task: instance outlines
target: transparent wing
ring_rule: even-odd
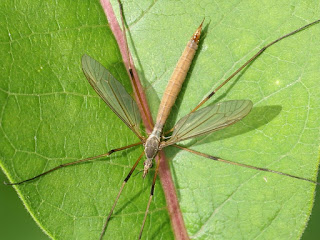
[[[240,120],[248,114],[252,108],[253,104],[250,100],[233,100],[231,101],[227,101],[203,108],[187,115],[178,121],[178,122],[173,129],[174,129],[170,139],[162,145],[166,146],[173,144],[180,141],[206,134],[213,132],[226,127]]]
[[[89,56],[87,55],[83,55],[82,60],[82,68],[85,75],[91,85],[98,94],[121,120],[141,139],[143,138],[140,132],[140,127],[141,117],[136,103],[130,95],[126,91],[124,87],[113,77],[109,71],[98,62]]]

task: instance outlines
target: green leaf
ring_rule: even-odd
[[[201,100],[262,47],[277,38],[319,18],[319,8],[314,1],[292,1],[288,2],[270,1],[157,1],[131,1],[124,5],[126,19],[130,28],[131,46],[140,74],[146,87],[153,115],[156,115],[159,102],[172,71],[187,42],[204,17],[205,36],[201,41],[200,48],[167,125],[168,130],[182,117],[197,105]],[[250,99],[254,104],[253,111],[241,122],[208,136],[189,141],[183,144],[193,149],[225,159],[284,172],[315,180],[319,163],[320,69],[320,23],[278,43],[269,49],[236,78],[222,89],[210,103],[233,99]],[[309,183],[270,173],[261,172],[216,162],[173,149],[168,148],[166,152],[170,161],[184,218],[190,237],[196,239],[296,239],[300,238],[307,224],[313,203],[315,186]]]
[[[2,66],[1,97],[1,167],[12,182],[23,180],[32,177],[60,164],[104,153],[112,149],[140,141],[121,120],[113,113],[93,90],[81,70],[81,55],[88,54],[103,64],[126,88],[131,93],[130,82],[125,69],[115,40],[108,26],[103,10],[98,2],[87,1],[77,5],[73,2],[59,1],[26,1],[22,2],[2,1],[1,6],[1,39]],[[53,239],[98,239],[108,212],[126,175],[142,151],[141,146],[121,153],[115,153],[109,158],[65,168],[52,173],[31,182],[15,187],[25,206],[42,229]],[[144,179],[139,175],[133,176],[121,197],[106,234],[106,239],[136,239],[139,233],[139,228],[131,227],[141,225],[150,191],[152,175]],[[150,222],[156,226],[161,226],[161,237],[168,239],[173,238],[163,193],[158,182],[158,187],[151,208],[151,214],[146,225],[146,234],[153,238],[156,234],[158,227],[151,228]],[[143,170],[142,163],[136,170]]]
[[[18,181],[34,176],[59,164],[103,153],[108,150],[139,141],[134,134],[121,122],[95,93],[81,71],[80,59],[83,54],[88,54],[100,62],[131,92],[129,81],[114,40],[100,5],[91,1],[76,3],[41,1],[14,2],[9,0],[0,2],[2,68],[1,94],[1,166],[11,181]],[[131,1],[124,4],[125,15],[130,29],[130,44],[140,76],[146,88],[153,115],[155,115],[164,89],[174,67],[189,38],[205,16],[205,36],[168,123],[167,129],[186,114],[206,95],[263,46],[276,38],[316,19],[320,14],[316,3],[305,1],[278,2],[226,1]],[[190,148],[226,159],[268,168],[312,179],[316,178],[319,156],[319,114],[320,28],[318,24],[279,43],[268,50],[239,77],[225,87],[211,103],[219,100],[250,99],[254,104],[253,111],[243,121],[209,136],[184,143]],[[166,152],[170,161],[186,226],[191,238],[202,239],[295,239],[300,237],[307,223],[312,207],[315,185],[273,174],[217,163],[168,147]],[[15,188],[29,211],[45,232],[54,239],[97,239],[108,212],[122,182],[143,148],[135,148],[98,161],[65,168],[27,184]],[[139,174],[131,179],[123,193],[108,228],[106,239],[137,239],[148,197],[152,173],[144,181]],[[143,237],[150,239],[173,239],[161,186],[158,182]]]

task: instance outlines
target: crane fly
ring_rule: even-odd
[[[258,57],[268,48],[279,41],[296,33],[320,21],[317,20],[283,36],[268,44],[259,51],[224,81],[188,114],[180,119],[174,126],[167,136],[163,131],[166,121],[179,93],[195,54],[199,44],[203,21],[193,34],[181,56],[175,68],[166,88],[161,101],[154,127],[151,133],[147,137],[140,130],[141,118],[138,106],[134,99],[128,94],[123,86],[113,76],[105,67],[88,55],[83,55],[81,63],[84,74],[92,87],[109,107],[132,131],[141,141],[127,146],[114,149],[104,154],[63,164],[49,170],[29,179],[14,183],[7,183],[10,185],[16,185],[31,181],[61,168],[72,165],[108,156],[114,153],[140,145],[144,145],[144,150],[134,164],[122,184],[104,224],[100,237],[102,239],[107,228],[109,222],[123,189],[144,155],[146,159],[143,164],[143,177],[145,177],[153,166],[155,160],[155,169],[148,202],[140,230],[139,239],[141,239],[144,227],[148,214],[150,205],[154,192],[155,184],[159,169],[160,157],[156,158],[161,150],[166,147],[171,146],[212,160],[234,165],[277,174],[317,184],[319,183],[309,179],[265,168],[257,167],[240,163],[234,162],[186,148],[176,144],[182,141],[211,133],[227,127],[239,121],[249,114],[252,108],[253,104],[250,100],[232,100],[221,102],[205,107],[199,108],[208,100],[220,89],[244,68]],[[129,69],[129,76],[134,81],[134,77],[131,67]],[[124,34],[125,35],[125,27],[121,11],[121,17]],[[121,5],[119,1],[120,9]]]

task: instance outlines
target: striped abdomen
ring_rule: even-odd
[[[161,101],[159,108],[156,122],[155,127],[162,130],[163,126],[167,119],[173,105],[179,93],[188,71],[195,54],[198,47],[199,40],[202,26],[202,22],[201,24],[193,35],[191,39],[188,43],[181,56],[175,68],[166,88]]]

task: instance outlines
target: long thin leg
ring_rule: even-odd
[[[4,182],[4,184],[9,185],[18,185],[27,182],[31,181],[45,175],[61,168],[85,162],[103,157],[108,156],[115,152],[121,151],[135,146],[142,144],[142,142],[138,142],[127,146],[115,149],[113,149],[108,152],[104,154],[98,155],[96,156],[83,159],[68,163],[62,164],[36,176],[19,182],[12,183],[8,183]]]
[[[302,27],[279,38],[268,44],[262,48],[252,57],[246,62],[238,69],[233,73],[222,83],[212,92],[195,107],[191,112],[193,112],[195,111],[207,101],[221,88],[235,76],[244,68],[253,61],[257,58],[268,48],[274,44],[285,38],[286,38],[309,27],[312,25],[313,25],[320,22],[320,19],[319,19]]]
[[[124,41],[126,46],[126,50],[127,58],[129,66],[129,70],[133,69],[132,68],[131,58],[130,57],[128,44],[126,36],[126,26],[125,26],[123,10],[122,3],[121,4],[120,0],[117,0],[118,2],[120,14],[122,29],[123,34],[124,38]],[[131,75],[131,72],[130,73]]]
[[[139,237],[138,239],[140,240],[142,236],[142,234],[145,224],[151,202],[154,192],[154,190],[155,184],[159,169],[160,162],[160,158],[161,159],[159,155],[158,155],[157,159],[157,163],[154,176],[153,179],[153,180],[150,193],[149,199],[145,213],[143,221],[140,232]]]
[[[127,176],[124,180],[118,194],[110,211],[103,227],[103,229],[100,236],[100,240],[102,240],[103,237],[105,233],[107,226],[112,214],[113,214],[114,209],[118,201],[124,187],[126,183],[127,183],[136,167],[140,161],[142,157],[144,154],[144,152],[142,152],[142,153],[137,160],[131,169],[128,175]]]
[[[213,156],[203,153],[193,150],[177,145],[171,145],[173,146],[180,149],[184,150],[203,157],[214,160],[220,162],[222,162],[233,165],[244,167],[261,171],[273,173],[301,180],[313,183],[313,184],[320,185],[320,183],[312,180],[297,176],[285,173],[278,171],[273,170],[266,168],[257,167],[241,163],[234,162],[229,160],[225,160],[218,157]]]
[[[120,0],[117,0],[119,5],[121,21],[123,32],[124,40],[126,47],[126,53],[129,66],[128,72],[129,70],[129,75],[133,84],[133,86],[137,94],[138,100],[142,107],[142,109],[150,126],[152,129],[154,125],[153,125],[152,121],[148,116],[147,111],[145,105],[144,105],[137,85],[136,80],[133,73],[131,59],[130,57],[128,44],[126,36],[126,26],[125,26],[122,3],[121,4]]]

